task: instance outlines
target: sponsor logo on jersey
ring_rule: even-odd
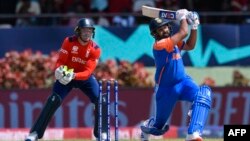
[[[64,49],[61,48],[60,51],[61,52],[65,54],[68,54],[68,51]]]
[[[78,57],[72,57],[72,62],[76,62],[82,64],[86,64],[86,61]]]
[[[78,51],[79,47],[77,46],[73,46],[71,52],[73,54],[78,54]]]

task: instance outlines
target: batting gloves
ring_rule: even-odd
[[[182,21],[180,20],[185,19],[186,19],[187,14],[188,16],[189,11],[186,9],[179,9],[181,10],[177,10],[176,13],[176,20]]]
[[[197,12],[189,12],[187,16],[188,23],[191,25],[191,29],[196,30],[197,30],[198,27],[200,23],[199,18],[199,16]]]

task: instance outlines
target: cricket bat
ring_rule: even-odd
[[[171,20],[176,20],[177,13],[176,12],[176,11],[162,9],[148,6],[143,5],[142,8],[142,15],[145,16],[153,18],[163,18]]]

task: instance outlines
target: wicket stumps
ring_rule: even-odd
[[[110,123],[111,110],[110,102],[111,88],[113,83],[114,104],[114,108],[115,126],[115,141],[118,141],[118,105],[118,81],[116,80],[111,79],[109,80],[104,80],[104,79],[99,81],[99,94],[98,105],[99,111],[103,111],[104,110],[102,106],[103,102],[106,102],[107,112],[107,132],[107,136],[106,140],[109,141],[111,140],[110,133]],[[98,141],[102,141],[102,133],[103,127],[101,127],[106,125],[102,125],[103,121],[101,120],[106,119],[102,117],[106,115],[103,115],[102,112],[99,112],[98,117],[99,115],[98,132],[99,136]],[[106,100],[103,101],[103,95],[104,97],[103,88],[103,84],[106,85]]]

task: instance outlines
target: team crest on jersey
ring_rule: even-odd
[[[90,49],[87,49],[85,56],[87,59],[89,57]]]
[[[181,57],[180,53],[173,53],[172,58],[174,60],[179,60]]]
[[[78,51],[79,47],[77,46],[73,46],[71,52],[73,54],[78,54]]]

